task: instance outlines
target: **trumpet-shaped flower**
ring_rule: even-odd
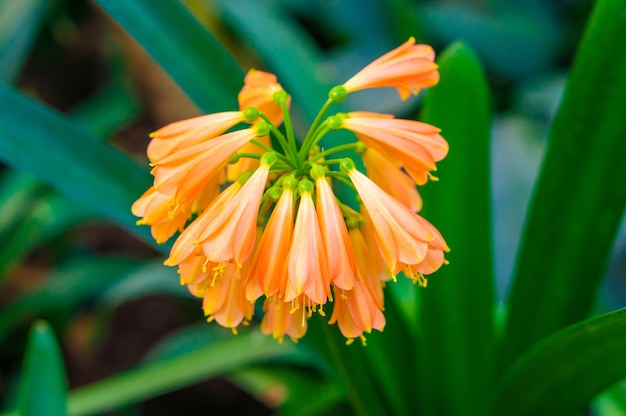
[[[238,98],[240,109],[255,108],[267,116],[272,123],[277,126],[281,124],[283,120],[283,114],[280,104],[275,102],[274,97],[277,92],[284,91],[281,85],[278,83],[275,75],[270,73],[253,69],[250,69],[244,79],[244,86],[240,92]],[[290,99],[287,97],[287,108],[290,104]]]
[[[309,180],[304,179],[297,185],[300,196],[300,205],[297,213],[288,263],[288,277],[284,301],[290,302],[304,293],[314,304],[322,305],[326,303],[327,299],[331,297],[328,267],[325,255],[321,233],[312,196],[313,186]]]
[[[288,176],[283,182],[283,190],[266,226],[260,241],[249,272],[246,293],[248,300],[254,301],[264,294],[268,298],[276,295],[282,298],[285,292],[287,275],[287,261],[292,240],[294,212],[294,192],[298,181]]]
[[[194,198],[218,171],[222,168],[230,157],[245,144],[259,135],[257,125],[254,127],[225,134],[212,140],[194,145],[179,151],[155,163],[151,173],[155,176],[154,186],[159,193],[175,195],[178,202],[185,202]]]
[[[401,170],[401,164],[393,164],[392,160],[373,148],[368,148],[362,156],[365,168],[369,177],[386,192],[398,200],[412,211],[419,212],[422,207],[422,200],[412,179]]]
[[[380,57],[365,67],[342,85],[348,93],[368,88],[387,87],[395,87],[404,101],[413,94],[417,94],[421,89],[433,86],[439,81],[439,75],[434,61],[435,53],[429,45],[415,44],[415,38],[410,38],[407,42]]]
[[[205,223],[202,231],[198,236],[194,244],[201,244],[204,254],[210,261],[219,263],[233,261],[240,267],[248,259],[255,245],[257,216],[268,175],[270,166],[275,161],[275,157],[266,157],[261,161],[261,165],[242,187],[240,191],[232,198],[225,202],[223,209]],[[274,153],[269,153],[264,156],[272,156]]]
[[[223,134],[224,132],[237,124],[246,120],[246,114],[242,111],[231,111],[205,115],[172,123],[165,126],[150,134],[151,140],[148,146],[147,153],[149,159],[152,163],[156,163],[180,150],[188,148],[199,143],[211,140]]]
[[[305,308],[292,309],[289,303],[284,302],[276,296],[270,296],[264,301],[263,308],[265,314],[261,323],[261,329],[264,334],[271,335],[281,343],[286,334],[294,341],[304,336],[307,329],[307,318]],[[305,303],[302,297],[295,302],[299,305]]]
[[[209,222],[214,220],[214,218],[221,215],[225,215],[225,208],[229,203],[238,193],[242,186],[241,182],[235,182],[220,194],[218,196],[205,211],[196,218],[181,234],[177,239],[171,250],[168,258],[163,264],[171,266],[179,265],[193,253],[198,249],[197,240],[201,233],[203,233]]]
[[[317,165],[312,170],[312,175],[316,185],[317,211],[324,248],[329,270],[330,282],[341,289],[350,290],[354,284],[356,273],[356,265],[350,242],[346,225],[335,197],[327,180],[324,174],[324,169]]]
[[[370,333],[372,329],[376,329],[380,331],[384,328],[386,322],[382,311],[377,305],[371,293],[365,284],[361,279],[357,279],[352,289],[348,291],[340,290],[335,286],[335,303],[332,316],[329,321],[330,324],[337,322],[341,332],[351,343],[353,339],[359,337],[364,341],[363,332]]]
[[[375,231],[377,244],[384,259],[390,270],[395,274],[402,270],[409,273],[408,277],[415,278],[416,266],[425,260],[429,250],[449,251],[448,247],[441,236],[427,221],[423,219],[386,193],[368,178],[356,169],[351,161],[342,162],[342,168],[352,181],[367,211]]]
[[[353,112],[347,114],[342,120],[342,127],[354,132],[362,142],[395,160],[402,164],[402,166],[418,185],[424,185],[427,181],[429,171],[436,170],[435,162],[442,160],[448,152],[448,144],[439,134],[439,129],[428,124],[410,120],[397,119],[392,116],[363,112]]]

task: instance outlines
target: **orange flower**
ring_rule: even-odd
[[[425,260],[429,250],[438,251],[450,251],[439,233],[426,221],[386,193],[367,177],[355,169],[353,162],[349,160],[342,163],[342,168],[352,181],[367,211],[375,231],[377,244],[384,259],[390,270],[395,274],[403,270],[408,277],[423,283],[418,265]],[[438,258],[431,253],[431,258]]]
[[[270,73],[253,69],[250,69],[244,79],[244,86],[238,96],[239,105],[241,110],[252,107],[257,109],[264,114],[277,126],[281,124],[283,120],[283,115],[281,106],[274,101],[274,94],[280,91],[284,91],[281,85],[278,83],[275,75]],[[290,104],[290,99],[287,97],[287,108]]]
[[[153,238],[160,244],[166,241],[177,231],[182,231],[189,215],[188,206],[177,206],[174,199],[171,195],[166,195],[158,193],[152,186],[137,200],[133,203],[131,210],[134,215],[143,218],[137,221],[137,225],[150,225]]]
[[[436,170],[435,162],[442,160],[448,153],[448,144],[439,134],[439,129],[428,124],[410,120],[396,119],[391,115],[363,112],[353,112],[347,114],[342,120],[342,127],[354,132],[360,141],[399,162],[418,185],[424,185],[427,181],[429,171]]]
[[[383,282],[389,279],[392,274],[381,255],[379,250],[373,250],[372,248],[377,247],[376,239],[373,228],[368,217],[366,222],[360,224],[360,228],[356,227],[350,229],[349,234],[357,263],[359,279],[365,284],[371,294],[377,308],[383,311],[384,307]]]
[[[248,300],[253,301],[257,299],[263,294],[268,297],[278,295],[284,297],[287,275],[287,262],[293,234],[294,204],[294,190],[297,185],[297,180],[288,176],[283,182],[283,190],[266,226],[250,268],[246,290]]]
[[[305,308],[297,310],[292,310],[289,303],[284,302],[276,296],[271,296],[264,301],[263,308],[265,314],[261,323],[261,329],[264,334],[271,335],[280,342],[282,343],[284,336],[288,335],[294,342],[305,335],[307,328],[307,318]],[[295,302],[300,305],[304,303],[303,296]]]
[[[225,134],[208,141],[196,144],[181,150],[155,163],[151,173],[155,176],[154,186],[158,192],[176,196],[176,200],[182,203],[193,199],[219,170],[223,167],[229,158],[246,143],[258,136],[256,124],[254,127]]]
[[[356,269],[356,265],[346,226],[344,219],[331,188],[324,175],[324,170],[321,166],[317,165],[311,170],[311,176],[315,179],[316,187],[317,211],[324,248],[329,270],[330,282],[342,289],[348,290],[352,288],[355,281]]]
[[[235,182],[222,192],[218,196],[205,211],[194,220],[176,240],[171,250],[168,258],[163,264],[170,266],[179,265],[189,257],[199,247],[195,244],[199,236],[205,229],[208,223],[225,211],[226,206],[238,193],[242,186],[241,182]]]
[[[276,158],[273,153],[267,153],[261,161],[261,165],[232,198],[226,200],[220,211],[203,223],[203,230],[192,244],[201,244],[205,256],[212,262],[220,263],[233,261],[240,267],[248,259],[255,245],[257,216],[267,180],[270,166],[275,162]]]
[[[412,211],[417,212],[421,210],[422,206],[422,200],[416,188],[414,181],[401,170],[401,165],[395,165],[392,161],[390,157],[386,157],[378,151],[373,148],[368,148],[362,155],[363,161],[369,177],[387,193],[398,200]]]
[[[364,343],[363,332],[370,333],[372,329],[382,330],[385,325],[385,319],[383,313],[377,306],[370,292],[363,281],[359,279],[356,281],[352,290],[339,292],[335,287],[335,302],[332,315],[329,321],[329,325],[337,322],[341,332],[348,340],[349,345],[354,338],[360,337]]]
[[[293,237],[288,260],[288,278],[284,300],[286,302],[290,302],[304,293],[313,304],[321,305],[326,303],[327,299],[331,298],[328,268],[319,225],[312,196],[313,186],[309,180],[303,178],[298,185],[298,190],[301,198],[296,218]]]
[[[415,45],[415,39],[411,37],[408,41],[377,59],[365,67],[342,85],[348,93],[368,88],[387,87],[393,87],[397,89],[402,99],[407,99],[412,94],[417,94],[423,88],[434,86],[439,81],[439,75],[437,71],[437,66],[434,62],[435,53],[429,45]]]
[[[241,277],[237,266],[231,263],[228,263],[222,266],[218,265],[212,266],[215,270],[213,280],[206,288],[204,293],[202,306],[205,314],[208,318],[209,322],[215,319],[222,327],[231,328],[236,332],[235,328],[245,320],[249,321],[253,315],[254,309],[254,305],[246,300],[244,293],[243,279]]]
[[[147,153],[149,159],[152,163],[156,163],[178,151],[203,142],[216,138],[232,127],[246,119],[244,111],[231,111],[205,115],[169,124],[150,134],[151,140],[148,146]]]

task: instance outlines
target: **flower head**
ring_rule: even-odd
[[[403,98],[419,89],[434,84],[438,78],[431,48],[410,41],[373,62],[341,86],[334,88],[303,139],[297,140],[289,114],[290,98],[271,73],[250,70],[238,97],[240,110],[200,116],[168,125],[154,132],[147,150],[155,183],[132,206],[133,213],[141,218],[137,223],[151,225],[154,238],[161,243],[180,231],[164,264],[179,267],[180,283],[187,286],[191,294],[202,299],[202,308],[207,319],[236,331],[238,326],[251,321],[257,301],[262,298],[264,315],[259,328],[281,342],[286,336],[295,341],[304,336],[313,312],[326,317],[325,307],[333,307],[329,322],[336,323],[349,343],[385,326],[383,284],[400,272],[424,286],[428,275],[445,263],[446,243],[438,230],[417,214],[422,202],[415,185],[423,185],[449,148],[437,128],[426,124],[368,112],[335,113],[325,118],[331,106],[347,94],[361,89],[388,86],[397,88]],[[338,129],[351,130],[358,141],[337,146],[319,145],[321,139]],[[357,191],[362,206],[350,206],[352,199],[333,191],[339,182]],[[352,159],[332,157],[337,152],[351,151],[362,158],[369,177],[357,170]]]
[[[342,85],[348,93],[368,88],[387,87],[392,87],[396,88],[402,99],[407,99],[412,94],[416,94],[423,88],[434,86],[439,81],[439,75],[437,71],[437,66],[434,62],[435,53],[429,45],[415,44],[415,38],[410,38],[407,42],[380,57],[365,67]]]

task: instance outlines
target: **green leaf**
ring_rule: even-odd
[[[99,137],[105,139],[109,136],[122,128],[138,116],[140,110],[138,101],[132,92],[130,88],[120,81],[116,80],[102,89],[75,108],[69,114],[71,118]]]
[[[0,159],[15,169],[32,173],[74,201],[88,207],[123,226],[153,246],[158,247],[151,236],[148,227],[139,227],[135,225],[136,219],[130,212],[131,205],[150,185],[149,175],[126,156],[95,137],[76,124],[54,111],[28,98],[9,87],[0,85],[0,100],[5,108],[0,113]]]
[[[240,334],[221,341],[202,346],[184,355],[164,361],[160,361],[137,368],[77,389],[71,392],[69,403],[69,414],[74,415],[81,415],[106,412],[130,404],[135,403],[241,368],[247,365],[279,357],[285,357],[297,353],[295,345],[288,343],[281,344],[257,331],[247,331]]]
[[[499,384],[487,414],[514,416],[548,415],[555,416],[582,413],[595,395],[626,376],[626,315],[626,308],[572,325],[535,345],[518,359],[507,371]]]
[[[307,415],[340,414],[328,412],[347,401],[344,386],[330,380],[324,380],[300,368],[295,367],[282,367],[267,365],[262,367],[256,367],[239,370],[229,375],[228,379],[239,387],[250,393],[270,407],[280,409],[280,414],[284,416],[291,415],[303,416]]]
[[[79,205],[55,193],[48,192],[48,194],[37,201],[19,224],[15,228],[13,232],[0,242],[0,283],[7,277],[7,272],[22,261],[31,251],[64,232],[69,228],[94,217],[90,211]]]
[[[19,1],[7,0],[0,0],[0,82],[11,83],[15,81],[29,53],[40,26],[55,2],[51,0],[23,0]]]
[[[133,299],[155,294],[169,294],[187,298],[191,297],[186,287],[181,286],[179,277],[175,268],[163,266],[163,259],[148,262],[136,268],[129,270],[115,282],[100,294],[99,301],[104,307],[112,309],[120,305]]]
[[[178,0],[160,0],[157,7],[152,0],[94,0],[97,4],[135,38],[139,43],[203,111],[208,112],[224,111],[235,108],[237,95],[242,86],[243,72],[234,60]]]
[[[0,178],[0,241],[4,241],[17,226],[25,214],[40,197],[44,190],[35,176],[31,175],[23,174],[8,170],[4,172]],[[4,266],[0,264],[0,268]]]
[[[251,0],[229,1],[216,1],[222,19],[231,26],[239,34],[243,41],[256,51],[261,57],[265,64],[276,74],[282,86],[294,97],[293,106],[300,106],[308,119],[312,121],[322,104],[326,101],[328,92],[333,80],[321,79],[321,65],[323,61],[318,49],[313,40],[296,23],[294,19],[275,5]]]
[[[553,332],[586,316],[605,268],[607,259],[626,204],[626,164],[623,159],[626,152],[626,120],[623,109],[624,95],[626,88],[626,48],[615,47],[615,39],[626,39],[626,0],[606,0],[597,2],[575,60],[562,103],[553,124],[547,151],[527,221],[519,254],[515,276],[509,299],[509,311],[507,331],[503,354],[504,365],[511,362],[530,346]]]
[[[424,201],[423,215],[439,229],[451,248],[446,258],[451,262],[432,275],[426,288],[417,288],[420,297],[419,306],[418,372],[421,377],[420,400],[424,415],[474,415],[492,383],[494,364],[494,294],[492,264],[492,241],[490,195],[490,135],[491,113],[489,87],[479,59],[470,47],[463,43],[455,43],[443,52],[438,61],[441,79],[438,85],[426,91],[421,119],[442,129],[442,135],[449,141],[450,153],[438,166],[437,176],[442,180],[420,188]]]
[[[48,324],[43,321],[38,321],[32,327],[29,336],[23,368],[18,391],[18,411],[21,416],[37,416],[41,415],[60,416],[67,414],[67,382],[61,352],[56,339]]]
[[[0,340],[4,339],[14,327],[23,323],[27,320],[37,316],[45,316],[51,312],[63,309],[67,310],[77,307],[80,303],[97,296],[105,288],[118,280],[123,273],[136,269],[137,262],[121,258],[98,257],[100,258],[82,258],[68,263],[59,267],[48,275],[45,283],[35,291],[29,293],[4,306],[0,318]]]

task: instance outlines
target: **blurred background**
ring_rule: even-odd
[[[558,105],[573,56],[593,2],[589,0],[550,1],[526,0],[421,1],[399,0],[185,0],[184,4],[232,54],[242,68],[275,69],[282,60],[314,65],[316,76],[330,85],[343,82],[368,62],[413,36],[440,51],[455,40],[463,39],[478,53],[486,69],[492,93],[492,176],[495,265],[498,300],[505,299],[524,217],[555,110]],[[161,266],[162,255],[123,229],[31,176],[0,164],[0,393],[9,407],[23,357],[28,328],[37,317],[49,320],[61,343],[71,389],[153,360],[163,359],[207,340],[230,336],[230,331],[204,323],[198,301],[179,285],[175,270]],[[78,0],[0,0],[0,80],[65,114],[81,126],[122,151],[147,168],[145,153],[149,133],[166,123],[200,114],[199,110],[142,49],[93,2]],[[207,414],[207,405],[214,414],[273,414],[276,406],[286,401],[284,386],[265,382],[254,366],[155,398],[115,413],[123,415]],[[626,306],[626,228],[622,226],[596,307],[600,311]],[[420,97],[400,103],[394,91],[367,92],[373,110],[415,118]],[[321,105],[317,98],[301,95],[293,99],[296,122],[302,105]],[[291,56],[270,53],[275,42],[298,46]],[[284,79],[277,73],[287,91],[297,77]],[[311,371],[311,383],[321,376]]]

